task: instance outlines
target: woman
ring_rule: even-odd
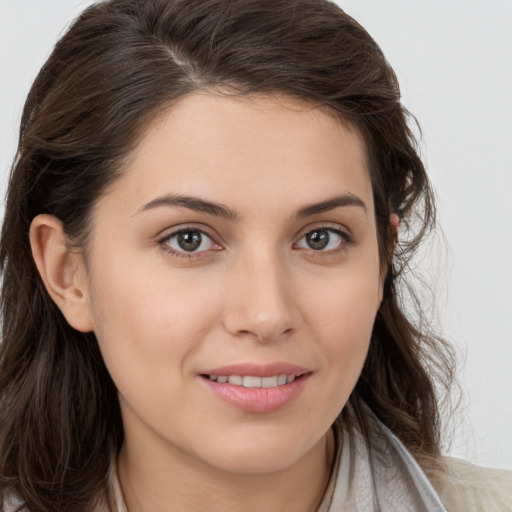
[[[315,0],[203,0],[110,0],[87,9],[57,45],[32,87],[23,114],[18,154],[12,172],[1,242],[3,331],[0,365],[1,490],[5,509],[86,511],[233,510],[466,510],[479,499],[486,510],[506,510],[507,496],[501,487],[491,493],[486,472],[480,484],[467,480],[468,470],[441,459],[439,412],[435,386],[450,387],[453,363],[448,345],[412,324],[402,310],[398,283],[408,258],[434,224],[432,193],[400,100],[397,80],[377,45],[359,25],[332,3]],[[492,482],[509,477],[495,472]]]

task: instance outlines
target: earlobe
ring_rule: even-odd
[[[61,221],[52,215],[42,214],[33,219],[30,229],[30,241],[32,253],[36,266],[47,291],[52,299],[57,305],[68,322],[74,328],[83,332],[89,332],[93,330],[93,324],[89,304],[89,296],[83,256],[78,253],[69,252],[66,242],[66,238]]]
[[[393,249],[394,249],[398,240],[398,234],[400,222],[400,218],[399,217],[396,213],[392,213],[390,216],[390,224],[391,234],[393,242]]]
[[[400,222],[399,216],[395,213],[391,213],[390,217],[389,234],[389,260],[382,265],[381,266],[381,272],[379,282],[378,309],[381,304],[383,299],[384,283],[389,267],[392,263],[393,255],[396,245],[398,241],[398,234]]]

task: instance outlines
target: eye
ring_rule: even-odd
[[[307,233],[301,238],[297,244],[297,247],[304,249],[311,249],[315,251],[330,251],[339,249],[342,244],[347,241],[347,237],[340,231],[330,228],[318,228]]]
[[[196,229],[183,229],[172,234],[163,239],[160,243],[172,252],[179,253],[196,253],[210,250],[218,247],[208,235],[200,230]]]

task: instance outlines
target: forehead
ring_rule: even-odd
[[[304,152],[323,149],[330,144],[339,151],[351,145],[351,150],[360,150],[359,155],[366,163],[366,152],[363,139],[356,128],[332,109],[312,101],[303,100],[280,94],[268,95],[250,95],[240,96],[224,95],[211,91],[203,91],[187,95],[157,117],[147,128],[143,138],[144,145],[149,146],[161,142],[163,138],[172,134],[172,139],[182,144],[205,143],[207,138],[209,144],[218,148],[229,141],[229,151],[234,155],[240,144],[246,151],[251,145],[257,152],[263,143],[276,152],[279,145],[284,152],[288,148],[296,152],[305,141]],[[314,147],[320,137],[324,139],[324,148]]]
[[[357,131],[326,108],[284,96],[265,96],[236,97],[204,92],[187,96],[158,116],[148,128],[131,156],[122,176],[114,189],[123,189],[126,198],[135,190],[141,202],[153,200],[156,193],[177,193],[213,196],[216,200],[246,207],[251,203],[263,208],[266,203],[273,203],[314,202],[336,194],[348,192],[365,198],[372,208],[372,194],[365,147]]]

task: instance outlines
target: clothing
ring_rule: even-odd
[[[355,429],[352,433],[335,431],[337,437],[343,436],[342,447],[337,450],[335,466],[323,500],[317,512],[366,512],[370,511],[393,512],[446,512],[444,505],[424,473],[400,441],[382,424],[375,417],[371,417],[372,429],[377,448],[370,451],[368,444],[360,431]]]
[[[370,412],[372,438],[371,443],[378,448],[369,449],[368,444],[360,431],[355,429],[349,432],[339,427],[334,429],[335,451],[331,476],[321,503],[316,512],[512,512],[512,472],[479,468],[459,459],[444,458],[446,469],[433,478],[433,485],[401,442]],[[110,478],[111,490],[116,502],[116,512],[127,512],[120,487],[116,467],[113,463]],[[13,499],[8,503],[4,503],[4,512],[12,512],[18,501]],[[106,508],[99,506],[93,512],[107,512]]]
[[[325,496],[317,512],[367,512],[371,511],[390,512],[512,512],[512,473],[507,471],[477,467],[465,461],[449,457],[443,457],[443,471],[430,475],[432,483],[428,479],[418,464],[400,441],[369,411],[374,448],[370,454],[368,444],[360,431],[356,430],[349,435],[343,430],[343,445],[337,451],[335,466]]]
[[[512,512],[512,473],[504,470],[481,468],[462,460],[454,458],[445,458],[446,471],[441,476],[435,486],[438,493],[449,512]]]
[[[361,432],[354,429],[352,433],[335,426],[335,452],[331,476],[321,503],[316,512],[512,512],[512,472],[479,468],[459,459],[445,458],[446,471],[441,474],[434,488],[418,464],[400,441],[369,411],[374,443],[379,448],[370,452],[367,443]],[[118,480],[114,474],[112,483],[118,506],[117,512],[127,512]]]

